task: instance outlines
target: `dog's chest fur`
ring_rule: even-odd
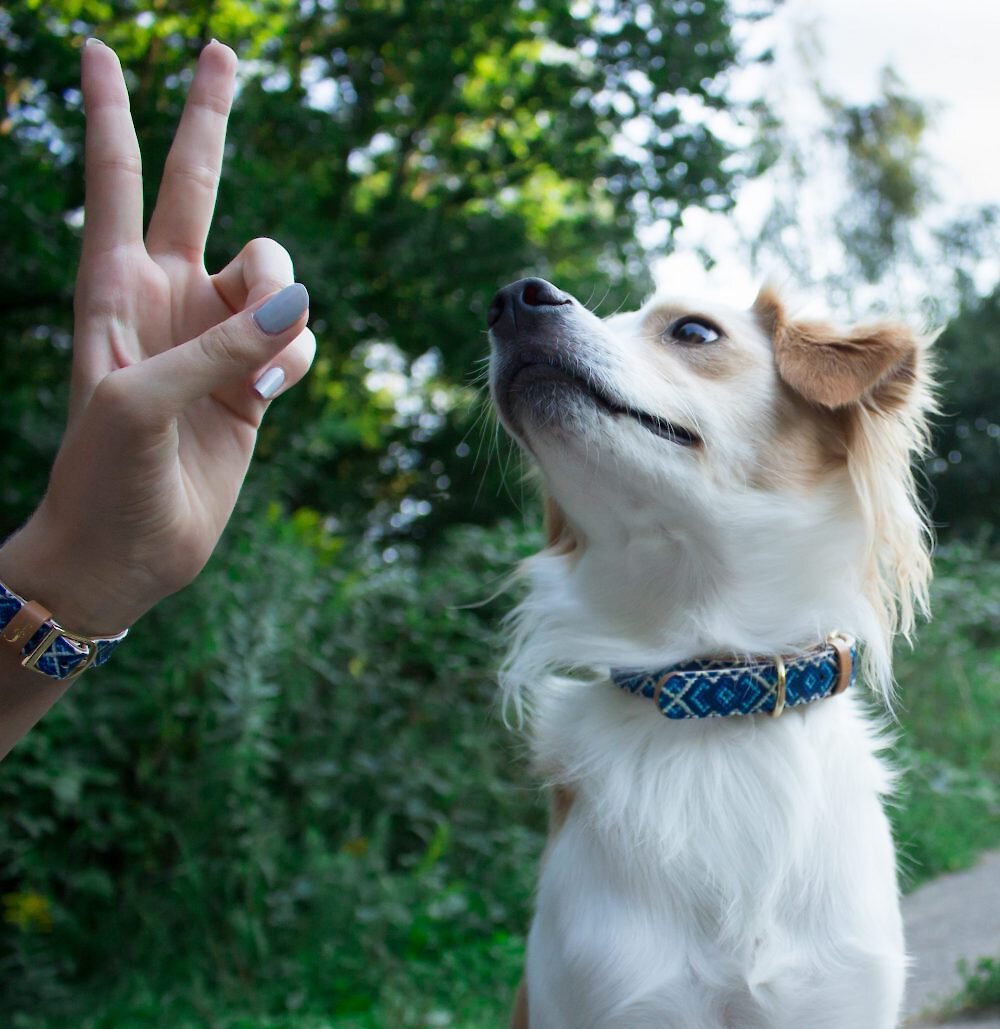
[[[928,401],[921,341],[895,326],[879,325],[841,335],[825,326],[790,322],[773,296],[764,293],[750,313],[691,309],[654,300],[639,312],[602,321],[543,280],[523,280],[500,292],[490,309],[493,394],[505,426],[538,464],[548,493],[549,546],[524,565],[529,590],[510,621],[511,645],[501,676],[509,703],[526,718],[536,769],[563,797],[542,867],[516,1029],[892,1029],[900,1004],[905,966],[892,841],[881,803],[892,778],[880,762],[877,723],[851,693],[782,714],[670,722],[645,698],[621,692],[608,680],[611,667],[654,668],[711,655],[781,655],[810,647],[837,628],[864,642],[867,683],[884,696],[891,691],[891,641],[925,602],[930,565],[909,463],[921,440]]]
[[[717,721],[678,725],[657,721],[645,704],[596,684],[582,691],[577,684],[536,713],[535,753],[540,761],[569,759],[580,775],[572,804],[545,853],[530,944],[528,978],[536,1025],[545,1029],[593,1027],[704,1029],[890,1025],[903,974],[901,925],[898,913],[891,839],[877,795],[888,785],[867,720],[850,697],[785,715],[779,722]],[[889,991],[874,988],[887,976],[897,981]],[[872,989],[857,989],[859,979],[871,979]]]

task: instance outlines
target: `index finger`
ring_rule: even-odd
[[[143,206],[141,156],[131,116],[128,95],[119,61],[114,51],[96,39],[89,39],[82,53],[82,87],[86,120],[85,149],[85,221],[83,239],[85,248],[110,249],[118,245],[141,243]]]
[[[214,40],[202,51],[177,132],[165,163],[163,178],[147,235],[147,248],[151,254],[173,254],[200,264],[212,218],[222,164],[227,123],[235,88],[236,54],[228,47]]]

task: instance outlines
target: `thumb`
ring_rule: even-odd
[[[156,364],[156,391],[161,402],[178,411],[190,403],[249,376],[272,360],[303,331],[309,304],[308,292],[301,283],[293,283],[273,295],[253,310],[245,310],[214,326],[200,336],[144,362],[149,365]]]

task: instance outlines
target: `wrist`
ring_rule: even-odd
[[[154,602],[145,603],[123,587],[122,577],[65,539],[41,507],[25,526],[0,546],[0,581],[26,601],[36,601],[48,609],[56,621],[70,631],[93,637],[115,635],[133,624]]]

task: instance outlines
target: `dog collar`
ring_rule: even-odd
[[[719,717],[765,713],[778,718],[785,708],[799,706],[842,693],[855,681],[857,648],[855,639],[835,631],[822,644],[799,655],[746,661],[696,660],[655,670],[611,670],[611,678],[622,690],[651,699],[665,717],[672,719]]]
[[[69,631],[57,623],[46,609],[36,602],[27,602],[0,582],[0,644],[10,646],[18,652],[23,666],[56,680],[67,681],[74,679],[88,668],[102,665],[110,656],[115,647],[125,638],[128,629],[112,637],[92,638]]]

